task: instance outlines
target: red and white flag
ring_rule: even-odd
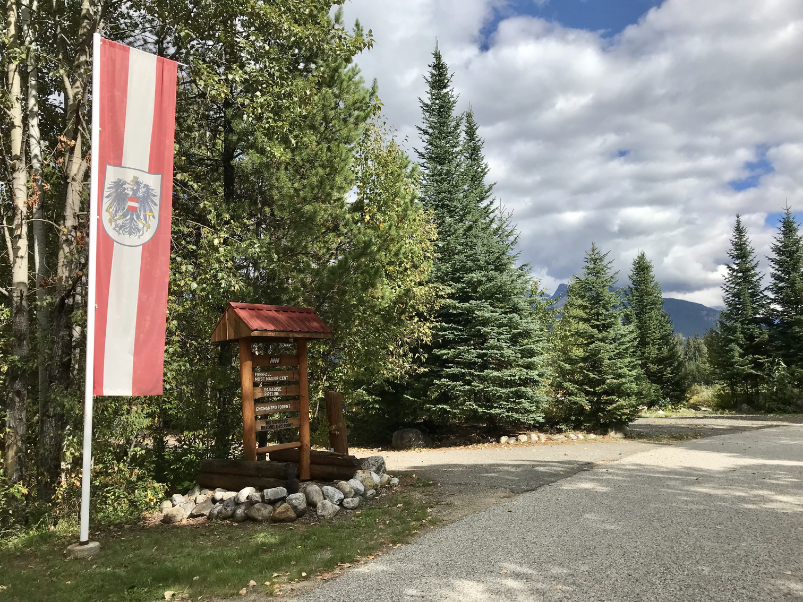
[[[163,372],[170,248],[177,63],[102,38],[99,65],[99,89],[94,92],[99,103],[99,142],[97,150],[97,221],[97,240],[93,393],[99,396],[159,395],[163,393]]]

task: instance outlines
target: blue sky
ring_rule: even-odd
[[[642,250],[651,259],[665,295],[714,306],[721,305],[721,285],[736,213],[741,214],[764,272],[779,213],[787,205],[803,217],[803,7],[803,0],[481,0],[349,0],[345,5],[345,22],[357,18],[374,33],[375,46],[357,59],[368,82],[377,77],[384,118],[398,130],[398,138],[413,158],[420,143],[416,128],[421,118],[419,100],[426,92],[425,75],[436,41],[453,75],[460,112],[472,107],[483,138],[496,198],[510,212],[519,232],[520,257],[549,292],[579,272],[592,241],[607,252],[620,274],[628,274],[633,258]]]
[[[501,21],[512,16],[523,15],[539,18],[560,24],[564,27],[602,32],[603,37],[610,37],[619,33],[629,25],[637,23],[639,19],[652,8],[660,5],[662,0],[509,0],[501,6],[494,8],[494,15],[491,21],[483,27],[480,33],[480,47],[487,51],[490,38]]]

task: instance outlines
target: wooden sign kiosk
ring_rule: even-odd
[[[238,340],[239,350],[242,396],[243,434],[243,460],[256,461],[257,455],[299,448],[298,469],[300,480],[310,480],[310,443],[307,344],[309,339],[324,339],[333,337],[331,329],[309,308],[239,303],[230,302],[212,334],[212,343]],[[257,448],[257,432],[272,432],[295,427],[299,428],[299,441]],[[254,342],[283,342],[296,344],[296,355],[255,355],[251,347]],[[270,418],[274,413],[297,413],[298,417],[280,419]]]

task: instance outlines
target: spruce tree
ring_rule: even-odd
[[[661,287],[655,279],[652,264],[643,251],[633,261],[630,277],[631,284],[627,292],[627,301],[632,313],[634,326],[636,331],[636,350],[643,371],[649,384],[645,401],[649,405],[664,405],[677,404],[683,401],[685,392],[682,377],[682,362],[678,347],[674,338],[674,330],[670,317],[663,308],[663,300]]]
[[[728,387],[733,405],[740,403],[758,404],[760,398],[760,388],[767,361],[767,348],[768,336],[764,321],[769,309],[768,300],[762,288],[762,280],[754,250],[741,217],[737,215],[728,255],[732,262],[726,266],[726,276],[722,287],[725,309],[721,312],[717,332],[714,338],[713,364],[718,377]]]
[[[568,298],[555,331],[555,378],[553,385],[558,404],[563,406],[564,418],[569,425],[605,429],[631,423],[637,416],[644,379],[636,350],[636,331],[621,292],[615,288],[617,274],[611,270],[611,262],[594,244],[586,255],[582,275],[573,278],[568,287]]]
[[[778,227],[778,232],[771,247],[772,255],[768,258],[771,268],[769,289],[772,299],[770,310],[770,339],[772,354],[779,359],[793,372],[803,372],[803,237],[789,207],[786,206],[784,215]]]
[[[451,86],[451,77],[440,53],[436,48],[429,73],[427,98],[421,100],[424,125],[419,128],[423,144],[420,153],[422,175],[421,198],[425,208],[433,212],[438,229],[438,254],[433,270],[433,280],[443,288],[445,296],[436,315],[432,343],[415,384],[408,393],[428,417],[443,422],[454,420],[482,421],[495,426],[505,424],[537,424],[541,419],[546,398],[542,390],[545,378],[546,325],[539,320],[537,310],[541,300],[525,266],[517,266],[516,233],[509,220],[495,209],[492,194],[493,185],[486,183],[488,171],[476,123],[471,112],[464,118],[455,114],[456,96]]]

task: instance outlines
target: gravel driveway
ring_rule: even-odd
[[[405,468],[470,487],[470,479],[477,475],[508,484],[511,494],[518,487],[530,491],[428,533],[416,541],[304,594],[299,600],[357,601],[436,600],[441,601],[504,600],[627,601],[690,601],[803,600],[803,426],[789,426],[750,429],[738,433],[663,445],[629,442],[558,445],[540,448],[502,449],[498,456],[466,454],[459,468],[428,451],[416,462],[414,454],[388,456],[390,470]],[[587,444],[598,457],[590,470]]]

